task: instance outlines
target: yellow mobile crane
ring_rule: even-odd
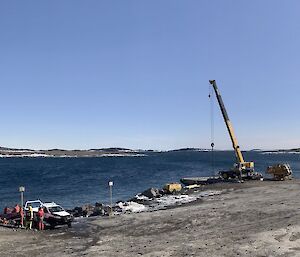
[[[233,178],[237,178],[235,177],[246,179],[258,179],[263,178],[261,174],[254,171],[254,162],[245,162],[241,151],[234,133],[233,127],[230,121],[226,110],[220,93],[215,81],[216,80],[209,80],[209,82],[212,86],[215,92],[217,100],[225,122],[227,129],[228,130],[233,147],[236,157],[237,162],[234,164],[234,168],[232,170],[228,171],[221,171],[220,174],[224,179]]]

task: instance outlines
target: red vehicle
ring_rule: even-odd
[[[20,225],[21,223],[21,217],[20,208],[17,204],[16,207],[12,208],[6,207],[3,214],[0,214],[0,221],[3,223],[7,223],[11,225]]]

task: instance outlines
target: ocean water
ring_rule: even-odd
[[[62,205],[66,208],[70,208],[85,204],[98,202],[109,203],[109,192],[108,181],[112,180],[114,182],[113,191],[113,201],[126,200],[150,187],[156,187],[161,188],[165,183],[172,182],[178,182],[182,177],[197,176],[208,176],[216,174],[218,170],[227,169],[231,167],[235,159],[233,151],[219,151],[214,153],[214,170],[212,166],[212,157],[210,152],[187,152],[177,152],[147,153],[147,156],[139,157],[112,157],[90,158],[0,158],[0,209],[14,204],[18,202],[21,194],[17,191],[20,185],[25,186],[25,200],[41,199],[43,201],[54,201]],[[245,159],[255,161],[256,170],[264,173],[266,166],[281,162],[289,162],[296,178],[300,178],[300,154],[263,154],[259,152],[244,152]]]

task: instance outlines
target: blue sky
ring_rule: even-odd
[[[132,148],[157,149],[170,149],[184,147],[197,147],[208,148],[210,144],[210,106],[208,98],[209,86],[208,79],[216,79],[242,149],[263,148],[287,148],[300,146],[299,94],[300,90],[300,30],[299,1],[191,1],[139,1],[87,1],[65,0],[61,1],[0,1],[0,62],[1,108],[0,145],[9,147],[85,149],[89,148],[118,146]],[[219,110],[215,105],[215,146],[220,149],[231,149],[231,144]]]

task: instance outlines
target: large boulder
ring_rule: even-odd
[[[160,190],[156,188],[150,188],[141,193],[141,195],[143,195],[149,198],[156,198],[161,197]]]
[[[98,202],[96,202],[95,205],[96,208],[102,208],[103,204]]]
[[[87,204],[82,206],[82,210],[83,216],[89,217],[90,216],[93,214],[95,208],[96,207],[90,204]]]
[[[66,210],[74,216],[74,217],[78,217],[83,216],[83,212],[82,207],[75,207],[74,209],[68,210]]]
[[[96,202],[95,205],[95,207],[93,211],[92,215],[89,216],[104,216],[105,214],[104,207],[105,206],[101,203]]]

